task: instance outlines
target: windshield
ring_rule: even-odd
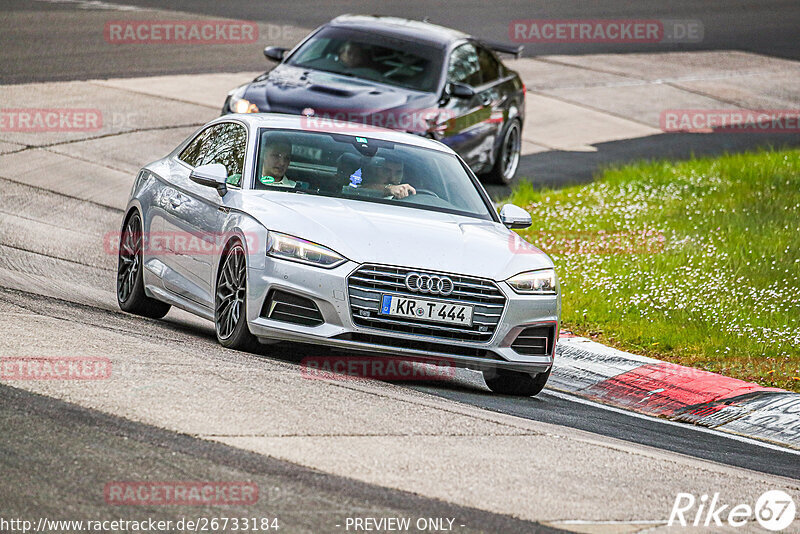
[[[437,89],[438,79],[441,72],[442,51],[434,47],[379,34],[373,34],[338,28],[327,28],[322,29],[301,46],[286,62],[291,65],[347,75],[391,85],[427,92],[433,92]]]
[[[260,129],[253,189],[329,196],[363,202],[380,203],[455,214],[492,220],[490,207],[466,168],[454,154],[403,144],[374,139],[365,134],[350,134],[288,130]]]

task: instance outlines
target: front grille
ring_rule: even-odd
[[[478,278],[444,273],[435,273],[405,268],[373,265],[364,265],[348,277],[348,288],[352,318],[357,325],[388,331],[398,332],[471,342],[487,342],[492,338],[502,315],[506,301],[505,297],[494,282]],[[473,326],[465,326],[401,317],[390,317],[379,314],[382,295],[397,295],[407,297],[451,302],[473,306]],[[420,274],[444,274],[452,280],[454,285],[452,293],[446,297],[409,291],[405,283],[406,275],[413,272]]]
[[[512,344],[511,348],[520,354],[527,355],[549,355],[552,351],[555,333],[555,326],[536,326],[529,327],[521,331]]]
[[[315,303],[310,299],[279,290],[273,290],[269,292],[262,308],[261,316],[274,320],[299,324],[306,326],[315,326],[324,323],[322,315]]]

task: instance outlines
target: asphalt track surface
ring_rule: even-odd
[[[704,26],[704,39],[698,43],[587,43],[527,44],[524,55],[620,53],[707,50],[742,50],[798,60],[797,29],[800,25],[800,3],[792,0],[739,0],[677,1],[645,0],[632,3],[625,0],[607,0],[602,2],[521,0],[488,3],[480,0],[387,2],[372,0],[361,2],[300,0],[289,2],[252,2],[248,0],[217,1],[213,0],[124,0],[93,3],[85,0],[1,0],[0,8],[0,82],[9,83],[207,72],[233,72],[257,70],[268,65],[260,52],[265,44],[292,45],[306,34],[290,28],[312,29],[341,13],[381,14],[423,18],[491,40],[508,41],[508,24],[517,19],[646,19],[698,20]],[[261,23],[261,34],[257,43],[244,45],[185,46],[111,45],[103,39],[104,22],[121,19],[174,20],[192,16],[248,20]],[[114,6],[137,6],[141,11],[129,11]]]
[[[479,373],[459,369],[456,378],[446,382],[416,382],[411,385],[400,381],[393,384],[495,412],[576,429],[697,458],[765,473],[800,480],[800,453],[748,439],[738,439],[728,434],[686,424],[675,423],[608,407],[547,389],[536,397],[524,398],[496,395],[489,393]],[[5,305],[64,319],[88,326],[106,324],[115,328],[134,331],[142,328],[142,320],[117,310],[94,307],[64,299],[56,299],[30,292],[0,289],[0,309]],[[167,338],[174,332],[192,339],[192,351],[199,352],[216,348],[216,341],[210,331],[211,323],[187,322],[170,314],[166,319],[149,323],[156,327],[148,335]],[[335,352],[329,352],[317,347],[297,344],[280,344],[262,347],[260,355],[287,363],[301,371],[301,360],[307,356],[336,356]],[[35,261],[34,257],[22,260],[27,254],[17,248],[18,261]],[[87,278],[80,283],[92,283]]]
[[[0,0],[0,84],[9,84],[199,73],[255,71],[271,67],[262,54],[264,44],[293,45],[318,25],[342,13],[353,12],[424,17],[489,39],[506,40],[509,21],[517,19],[670,19],[701,20],[705,29],[704,41],[694,44],[649,44],[645,45],[588,43],[527,45],[525,55],[621,53],[714,50],[745,50],[779,57],[800,58],[796,36],[800,21],[800,3],[792,1],[637,1],[635,9],[623,0],[599,2],[504,2],[488,4],[474,0],[453,2],[318,2],[303,0],[296,2],[202,1],[128,0],[97,2],[85,0]],[[712,134],[674,133],[597,143],[594,151],[553,150],[522,156],[518,175],[543,188],[590,182],[600,168],[636,161],[662,158],[683,159],[771,147],[798,146],[799,135],[786,133],[717,133]],[[105,41],[103,32],[106,22],[123,19],[146,20],[168,20],[221,17],[257,21],[261,32],[257,43],[232,45],[112,45]],[[486,184],[492,198],[504,198],[511,192],[508,187]],[[52,103],[32,101],[31,106],[47,106]]]
[[[306,532],[311,533],[343,531],[347,516],[453,518],[457,531],[466,533],[503,532],[558,533],[558,529],[498,514],[472,509],[327,474],[271,458],[115,417],[50,398],[0,385],[0,423],[3,482],[0,517],[84,520],[122,519],[136,522],[148,518],[171,520],[223,517],[279,518],[280,532]],[[254,505],[224,506],[145,506],[123,507],[107,504],[103,491],[107,482],[129,480],[132,472],[151,480],[199,480],[244,481],[258,485],[259,499]]]
[[[312,475],[304,468],[242,452],[95,412],[2,385],[0,389],[0,455],[5,481],[0,490],[5,515],[98,519],[113,511],[100,501],[102,485],[111,480],[234,480],[238,477],[260,477],[260,487],[279,488],[280,500],[268,499],[269,507],[262,513],[278,513],[282,521],[297,521],[297,530],[321,531],[320,526],[348,512],[379,517],[414,509],[416,516],[460,517],[476,531],[514,532],[536,530],[537,524],[498,530],[494,522],[507,520],[465,508],[456,510],[447,504],[321,474]],[[209,380],[203,387],[215,389],[212,358],[224,358],[245,370],[277,365],[299,375],[302,357],[326,355],[321,349],[300,345],[265,347],[258,358],[220,348],[214,338],[211,324],[177,312],[160,321],[146,320],[120,312],[106,291],[113,286],[115,259],[96,248],[100,233],[118,224],[121,212],[0,178],[5,198],[0,236],[0,309],[6,338],[0,345],[28,353],[64,345],[66,352],[97,347],[118,355],[127,350],[134,361],[154,343],[166,351],[180,350],[207,357]],[[414,385],[412,390],[490,411],[620,439],[634,449],[643,446],[800,481],[799,454],[711,432],[609,409],[546,390],[537,398],[526,399],[491,395],[476,373],[465,371],[449,384],[423,383]],[[132,387],[145,396],[158,389],[158,379],[146,372],[139,381],[128,373],[128,386],[114,386],[99,398],[101,403],[119,403],[106,394],[124,399]],[[46,335],[24,324],[64,324]],[[292,513],[299,508],[318,511],[311,519]],[[158,510],[152,514],[163,519],[182,510]],[[132,348],[107,345],[110,334]],[[192,414],[202,429],[203,405]],[[329,483],[337,489],[336,506],[332,508]],[[138,508],[126,515],[140,518],[146,515]],[[13,490],[21,484],[29,489],[24,494]],[[177,408],[166,403],[161,409],[172,411]],[[171,402],[184,402],[184,397],[172,397]],[[258,383],[257,388],[270,388],[269,383]],[[390,385],[411,390],[405,383]]]
[[[540,0],[501,1],[488,3],[480,0],[462,0],[433,2],[426,0],[391,2],[372,0],[357,2],[343,0],[321,3],[309,0],[288,3],[272,2],[254,5],[246,0],[236,0],[222,4],[212,0],[167,2],[163,0],[134,0],[131,4],[154,8],[166,8],[211,15],[314,28],[340,13],[378,14],[405,17],[421,20],[427,18],[432,22],[457,29],[488,40],[509,41],[509,22],[521,19],[660,19],[699,20],[705,28],[704,42],[693,44],[620,45],[611,43],[533,44],[526,45],[526,55],[604,53],[731,49],[747,50],[776,56],[799,58],[795,32],[800,22],[800,8],[795,1],[777,0],[761,2],[750,0],[718,1],[666,0],[646,0],[633,3],[625,0],[607,0],[592,2],[573,0],[555,2]]]
[[[741,441],[717,432],[706,432],[704,428],[681,424],[674,424],[652,417],[639,417],[620,410],[610,410],[606,407],[595,403],[583,402],[579,398],[546,389],[538,396],[524,399],[487,395],[484,391],[470,388],[466,384],[459,388],[412,386],[416,389],[489,410],[538,421],[574,428],[631,442],[726,464],[800,480],[800,456],[777,448],[767,448],[754,441]]]
[[[93,411],[79,406],[0,385],[0,459],[4,483],[0,491],[3,515],[97,518],[97,512],[140,518],[150,510],[111,510],[102,500],[101,487],[109,480],[130,478],[132,472],[147,479],[253,479],[269,491],[269,505],[258,512],[280,516],[297,531],[320,532],[356,510],[360,516],[404,515],[457,517],[474,532],[550,531],[548,527],[327,474],[292,464]],[[417,384],[412,389],[491,411],[572,428],[732,466],[800,480],[799,455],[721,434],[611,410],[546,390],[538,398],[524,399],[490,395],[473,374],[465,373],[453,384]],[[56,31],[50,21],[85,20],[86,14],[72,5],[36,2],[40,26],[29,29],[28,41],[4,41],[0,47],[0,74],[4,83],[106,76],[156,74],[175,65],[158,66],[157,56],[163,50],[140,48],[137,59],[127,63],[114,54],[99,54],[90,66],[85,59],[95,45],[80,47],[81,32]],[[796,2],[716,2],[667,4],[647,2],[639,18],[692,18],[706,20],[707,46],[746,49],[798,58],[795,41],[799,7]],[[18,213],[3,212],[7,224],[0,226],[1,268],[23,272],[34,264],[67,263],[71,282],[92,289],[105,289],[115,272],[108,265],[48,241],[70,232],[31,224],[27,230],[36,236],[33,244],[15,235],[16,221],[25,214],[24,205]],[[355,6],[338,2],[322,9],[314,2],[294,2],[291,9],[263,4],[257,14],[249,4],[238,2],[129,2],[148,7],[180,9],[198,14],[312,26]],[[107,307],[87,305],[79,299],[53,298],[47,290],[33,286],[24,292],[0,287],[0,309],[33,309],[93,324],[113,324],[119,330],[142,330],[143,321]],[[475,2],[458,9],[438,3],[439,9],[455,15],[448,24],[478,33],[474,20],[485,20],[485,36],[499,38],[509,19],[545,17],[532,3],[502,8]],[[26,196],[32,211],[68,209],[79,215],[86,203],[52,193],[24,188],[0,178],[0,190]],[[181,58],[188,73],[253,68],[252,57],[234,57],[197,50]],[[618,1],[591,8],[568,2],[548,7],[547,18],[593,18],[632,17]],[[158,322],[158,330],[192,338],[196,351],[217,346],[207,327],[181,317]],[[424,16],[433,3],[401,6],[359,4],[358,11]],[[42,58],[46,67],[31,65],[37,36],[44,37],[49,31],[56,37],[41,44],[59,52]],[[269,357],[296,364],[302,356],[302,348],[289,351],[270,349]],[[63,271],[42,269],[37,275],[57,286],[63,283]],[[154,511],[152,515],[179,517],[189,512],[179,508]],[[27,2],[3,2],[0,11],[29,9]],[[585,52],[617,51],[595,47]],[[540,53],[570,53],[560,49]],[[60,17],[40,16],[57,11]]]

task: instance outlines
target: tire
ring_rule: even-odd
[[[509,185],[514,178],[518,169],[521,156],[521,122],[515,118],[509,124],[503,136],[503,140],[498,150],[497,156],[493,167],[486,176],[490,182],[502,185]]]
[[[260,345],[256,337],[252,335],[247,326],[247,313],[246,309],[247,295],[246,255],[242,244],[237,240],[232,242],[223,257],[217,277],[215,296],[215,330],[218,341],[223,346],[231,349],[252,352],[256,351]]]
[[[497,369],[485,370],[483,371],[485,382],[491,391],[498,394],[530,397],[536,395],[542,391],[550,375],[552,367],[548,371],[534,375],[527,373]]]
[[[138,212],[133,212],[127,220],[120,238],[116,290],[118,305],[123,311],[150,318],[158,319],[164,317],[170,309],[170,305],[151,298],[145,294],[143,281],[142,222]]]

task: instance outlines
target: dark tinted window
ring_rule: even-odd
[[[448,67],[448,81],[462,83],[472,86],[477,86],[481,84],[481,77],[478,53],[474,45],[468,43],[457,47],[451,54]]]
[[[328,27],[321,30],[299,48],[286,63],[291,65],[353,76],[359,78],[421,91],[430,92],[436,90],[439,80],[443,54],[441,50],[427,44],[399,39],[392,36]]]
[[[481,73],[482,83],[484,84],[496,81],[501,75],[501,68],[499,63],[492,53],[484,47],[478,47],[478,57]]]
[[[204,130],[194,138],[194,139],[180,154],[179,159],[194,167],[195,167],[201,164],[203,155],[207,149],[206,144],[211,136],[215,127],[209,127]]]
[[[224,165],[228,173],[228,183],[240,187],[246,148],[246,131],[243,126],[235,123],[225,123],[215,126],[212,138],[209,143],[209,148],[203,156],[202,164],[220,163]]]
[[[228,174],[228,184],[240,187],[246,149],[246,130],[242,125],[234,123],[221,123],[208,128],[199,134],[186,148],[180,155],[180,159],[193,166],[219,163],[225,166]]]

